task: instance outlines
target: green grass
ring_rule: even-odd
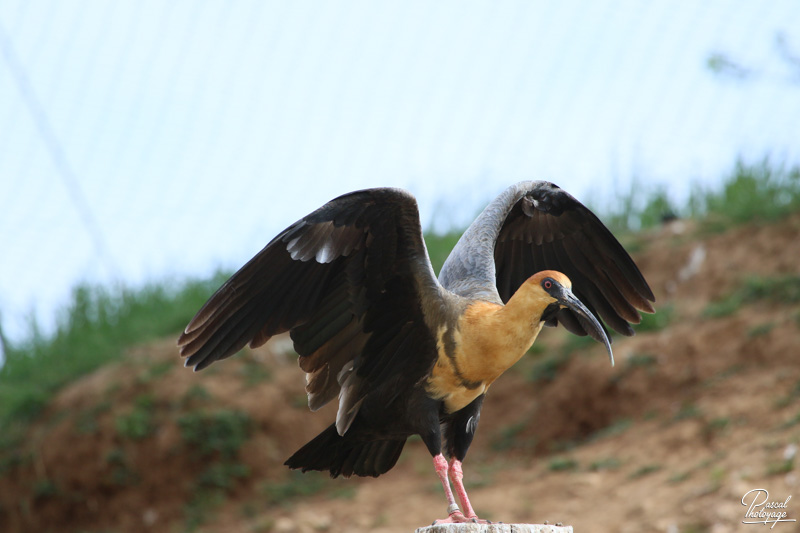
[[[39,415],[55,391],[64,385],[110,361],[119,358],[125,349],[133,345],[177,334],[226,276],[219,274],[207,281],[187,281],[174,288],[168,283],[148,285],[139,289],[123,288],[111,289],[81,285],[73,291],[71,302],[62,313],[55,333],[48,337],[41,335],[34,324],[28,340],[18,345],[9,346],[5,354],[5,363],[0,370],[0,426],[7,427],[19,423],[28,423]],[[147,377],[155,378],[164,368],[155,368]]]
[[[448,233],[443,235],[429,234],[424,235],[427,249],[435,272],[438,274],[443,264],[463,232],[458,231]]]
[[[658,308],[656,313],[651,314],[645,313],[641,313],[641,323],[633,327],[638,332],[651,332],[663,330],[671,324],[673,320],[675,312],[674,306],[671,304],[666,304]]]
[[[623,464],[618,458],[614,457],[607,457],[609,458],[599,459],[594,461],[590,464],[589,469],[590,471],[613,470],[617,470]]]
[[[775,404],[777,408],[787,407],[800,397],[800,381],[797,381],[795,384],[786,395],[781,397],[776,400]]]
[[[769,334],[773,330],[776,325],[774,322],[770,322],[766,323],[760,324],[750,328],[747,331],[747,336],[750,338],[755,338],[765,336]]]
[[[717,417],[712,419],[707,423],[707,427],[710,432],[717,433],[723,432],[727,428],[731,425],[731,421],[729,417]]]
[[[550,460],[548,464],[548,470],[556,472],[574,471],[578,469],[579,463],[574,459],[566,457],[557,457]]]
[[[615,421],[609,425],[593,433],[588,439],[591,443],[596,441],[617,436],[625,432],[633,426],[633,420],[626,418],[622,418]]]
[[[52,480],[46,479],[41,479],[36,481],[31,492],[36,499],[53,497],[59,494],[59,489]]]
[[[779,425],[777,428],[781,430],[791,428],[800,425],[800,411],[790,418]]]
[[[249,388],[264,382],[270,382],[273,378],[271,369],[260,361],[254,358],[251,353],[246,357],[242,357],[241,359],[243,363],[239,372],[245,383]]]
[[[200,458],[206,459],[218,456],[224,459],[232,459],[236,457],[241,447],[247,439],[250,433],[252,422],[248,414],[242,411],[230,410],[221,410],[215,412],[195,411],[182,415],[177,420],[183,440],[193,451]]]
[[[655,464],[648,464],[644,465],[633,472],[629,475],[629,479],[637,479],[652,474],[662,469],[661,465]]]
[[[187,409],[196,408],[202,405],[208,404],[213,398],[212,396],[204,386],[199,384],[194,384],[186,390],[186,392],[176,403],[176,407],[179,409]]]
[[[626,366],[630,368],[651,368],[657,365],[658,361],[657,356],[647,353],[633,353],[626,361]]]
[[[702,414],[701,409],[695,404],[691,402],[684,402],[680,407],[680,408],[673,418],[673,421],[678,421],[690,419],[699,418]]]
[[[766,475],[769,476],[786,474],[790,472],[794,469],[794,459],[792,458],[773,462],[769,462],[766,467]]]
[[[170,371],[176,367],[174,360],[168,360],[151,364],[137,377],[137,381],[141,384],[147,384],[152,382],[167,374]]]
[[[98,417],[110,410],[112,405],[110,401],[105,400],[75,414],[74,422],[76,430],[83,435],[88,435],[95,434],[99,430]]]
[[[749,277],[742,286],[725,297],[708,305],[703,312],[704,316],[710,318],[719,318],[731,315],[744,305],[758,301],[765,301],[780,305],[791,305],[800,303],[800,275],[787,275],[774,277]],[[753,333],[765,333],[757,331]]]
[[[192,495],[188,502],[184,505],[184,527],[186,532],[193,532],[198,530],[209,518],[225,501],[225,493],[220,490],[196,490]]]
[[[225,495],[241,480],[250,476],[250,468],[238,460],[239,451],[249,437],[252,427],[252,420],[245,412],[233,410],[221,410],[213,412],[198,410],[181,415],[177,420],[183,441],[201,466],[195,479],[191,497],[184,508],[184,516],[186,531],[193,531],[203,524],[225,499]]]
[[[677,215],[681,212],[672,202],[664,188],[650,189],[642,184],[639,179],[632,179],[629,191],[620,193],[613,205],[604,210],[590,204],[590,208],[598,214],[606,212],[600,217],[614,234],[629,234],[644,229],[656,226],[666,217]]]
[[[568,354],[562,353],[558,353],[553,355],[547,356],[536,361],[533,365],[528,375],[528,380],[534,383],[548,383],[553,381],[564,367],[568,364],[569,360]]]
[[[242,463],[235,461],[220,461],[209,465],[206,469],[201,472],[197,479],[199,486],[212,489],[219,489],[226,491],[232,489],[237,480],[247,478],[250,474],[250,470],[248,466]]]
[[[597,342],[588,335],[582,336],[568,334],[562,346],[552,354],[537,358],[531,367],[527,377],[528,380],[534,383],[548,383],[554,381],[557,376],[568,364],[573,354],[579,354],[593,346]],[[535,342],[534,347],[538,345]]]
[[[154,407],[154,400],[151,395],[146,394],[136,398],[133,409],[123,414],[118,415],[115,419],[115,426],[117,434],[123,438],[135,440],[141,440],[153,434],[156,429],[156,425],[153,419]]]
[[[721,231],[734,225],[755,221],[768,222],[777,220],[800,209],[800,167],[789,167],[773,163],[767,159],[751,163],[738,160],[718,188],[710,189],[694,185],[685,205],[677,205],[664,188],[654,188],[646,186],[646,180],[633,179],[629,191],[620,192],[612,204],[603,209],[594,206],[593,210],[601,214],[601,218],[612,231],[623,238],[630,233],[657,226],[666,218],[673,216],[681,218],[698,220],[713,231]]]
[[[297,471],[291,471],[287,479],[280,481],[263,484],[261,491],[265,498],[268,505],[277,505],[288,506],[296,500],[322,494],[328,499],[352,499],[355,495],[355,486],[351,483],[344,485],[340,480],[334,480],[329,477],[317,472],[302,473]]]
[[[692,476],[693,472],[691,471],[683,471],[672,475],[668,480],[669,483],[674,484],[681,483],[687,480]]]
[[[774,221],[792,212],[800,210],[800,168],[786,168],[781,165],[772,164],[767,158],[755,164],[747,164],[739,160],[720,191],[707,191],[704,195],[705,211],[710,215],[717,215],[739,224],[756,220],[763,221]]]
[[[105,461],[111,468],[109,479],[112,484],[119,486],[126,486],[133,485],[138,482],[139,477],[130,467],[127,455],[124,449],[120,448],[113,448],[105,455]]]
[[[521,435],[528,426],[528,422],[519,422],[499,429],[491,438],[490,445],[493,450],[498,451],[505,451],[513,449],[521,450],[530,450],[534,448],[536,443],[535,439],[530,437],[524,439]]]

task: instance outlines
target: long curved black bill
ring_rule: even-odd
[[[611,365],[614,366],[614,358],[610,342],[603,328],[597,319],[575,295],[566,287],[562,287],[555,296],[560,304],[565,306],[574,312],[579,318],[583,318],[582,323],[592,338],[604,343],[610,359]]]

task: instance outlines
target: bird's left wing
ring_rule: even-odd
[[[519,183],[507,189],[493,201],[467,230],[442,269],[440,280],[445,288],[460,294],[472,291],[488,299],[498,299],[505,303],[529,276],[543,270],[558,270],[571,279],[573,292],[595,315],[599,315],[609,327],[625,335],[634,334],[630,324],[640,322],[639,311],[653,312],[654,295],[635,263],[614,236],[592,212],[567,192],[550,182],[533,181]],[[589,331],[569,309],[563,309],[546,323],[551,326],[560,323],[575,334],[584,335]],[[472,287],[458,285],[471,278]]]
[[[347,430],[364,398],[371,392],[401,379],[418,380],[429,370],[437,355],[430,322],[440,306],[441,290],[430,265],[421,230],[416,200],[404,190],[383,188],[359,191],[336,198],[283,231],[236,273],[208,301],[186,327],[178,342],[187,365],[199,370],[218,360],[231,356],[249,343],[251,347],[259,346],[278,333],[290,331],[302,370],[306,371],[310,408],[317,409],[338,395],[341,401],[336,426],[342,434]]]
[[[505,302],[529,276],[538,271],[550,269],[563,272],[572,280],[574,294],[612,328],[623,335],[633,335],[630,323],[640,323],[639,311],[654,312],[651,302],[655,301],[653,293],[633,260],[613,235],[592,212],[564,190],[549,182],[534,182],[514,204],[507,216],[499,232],[494,252],[498,291]],[[585,334],[586,330],[571,310],[561,309],[557,318],[567,329],[577,334]]]

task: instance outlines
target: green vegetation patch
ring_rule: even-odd
[[[694,185],[688,199],[684,205],[678,205],[669,195],[663,186],[658,188],[646,187],[645,180],[637,179],[632,180],[630,190],[620,192],[611,205],[604,209],[593,206],[594,211],[602,214],[601,218],[611,230],[621,238],[629,250],[634,251],[645,244],[637,239],[632,247],[629,236],[634,232],[654,227],[673,217],[700,220],[705,228],[717,232],[735,225],[755,221],[775,221],[800,209],[800,167],[788,167],[764,159],[753,163],[738,160],[720,185],[712,189]]]
[[[200,486],[215,489],[221,489],[225,491],[231,490],[237,480],[247,478],[250,473],[250,468],[246,465],[238,462],[230,461],[221,461],[210,465],[203,471],[200,474],[197,480]]]
[[[528,380],[534,383],[548,383],[553,382],[563,368],[565,368],[569,361],[569,356],[563,352],[559,354],[548,356],[536,361],[532,367],[528,375]]]
[[[151,395],[147,394],[136,398],[133,409],[125,414],[120,415],[115,418],[115,427],[118,435],[124,438],[139,440],[147,437],[151,435],[155,432],[156,426],[153,415],[155,401]]]
[[[702,411],[695,403],[691,402],[684,402],[680,407],[680,408],[674,416],[672,421],[679,421],[698,418],[702,416]]]
[[[754,164],[747,164],[739,160],[721,190],[717,192],[706,192],[704,196],[705,210],[709,215],[719,215],[739,224],[755,220],[774,221],[790,213],[800,210],[800,168],[787,168],[781,165],[772,164],[767,158]]]
[[[607,457],[609,458],[599,459],[594,461],[590,464],[589,469],[590,471],[613,470],[617,470],[621,466],[622,462],[618,458],[614,457]]]
[[[672,484],[677,484],[687,480],[692,476],[693,472],[691,471],[683,471],[674,474],[668,478],[668,482]]]
[[[578,354],[582,353],[595,345],[596,341],[587,335],[581,336],[571,334],[567,334],[563,345],[553,354],[543,357],[538,358],[533,364],[528,374],[528,380],[534,383],[548,383],[554,381],[558,375],[568,364],[573,354]],[[534,342],[534,347],[538,345]]]
[[[674,306],[671,304],[667,304],[659,307],[656,312],[652,314],[646,313],[641,313],[641,321],[638,325],[634,326],[637,332],[650,332],[663,330],[672,323],[674,316]]]
[[[273,378],[271,369],[267,366],[253,357],[252,353],[248,353],[246,357],[241,357],[242,363],[239,372],[245,383],[245,385],[249,387],[257,385],[263,382],[270,382]]]
[[[111,289],[85,285],[78,286],[72,293],[71,302],[61,314],[56,331],[52,336],[44,337],[34,322],[28,340],[18,345],[11,345],[6,348],[5,363],[0,369],[0,427],[6,428],[15,424],[27,424],[40,414],[56,390],[108,362],[119,358],[125,349],[134,345],[172,335],[181,330],[205,301],[228,275],[219,273],[209,280],[154,284],[135,289],[123,287]],[[166,365],[156,365],[145,375],[145,379],[154,379],[168,370]]]
[[[439,235],[432,233],[425,233],[424,238],[434,271],[438,274],[443,264],[462,235],[461,231],[447,233],[443,235]]]
[[[666,218],[677,216],[681,212],[670,199],[664,187],[653,190],[642,185],[639,180],[633,179],[628,192],[622,192],[617,198],[613,207],[605,210],[606,214],[601,218],[613,233],[627,236],[636,231],[657,226]],[[644,244],[637,240],[634,248],[638,249]],[[633,244],[626,239],[626,250]],[[604,210],[593,207],[593,211],[601,212]]]
[[[317,472],[302,473],[297,471],[291,471],[286,479],[281,481],[265,483],[262,488],[262,492],[268,504],[286,506],[291,505],[294,500],[311,497],[317,495],[323,495],[328,499],[334,498],[343,499],[352,499],[355,495],[355,487],[353,483],[344,483],[339,479],[333,479]]]
[[[192,494],[184,510],[185,527],[189,531],[193,531],[205,522],[210,514],[224,501],[226,495],[241,480],[250,476],[250,468],[238,460],[238,453],[252,431],[252,421],[246,412],[234,410],[221,410],[213,412],[198,410],[180,416],[177,420],[183,442],[191,448],[191,453],[203,466],[195,479]]]
[[[794,469],[794,458],[784,459],[779,461],[769,462],[766,467],[766,475],[770,476],[786,474],[790,472]]]
[[[185,414],[178,418],[178,423],[184,442],[188,444],[199,457],[206,458],[217,456],[227,459],[235,457],[250,434],[251,426],[251,420],[248,414],[242,411],[232,410],[222,410],[214,412],[198,411]]]
[[[53,497],[59,495],[59,489],[53,480],[47,479],[39,479],[34,484],[32,491],[34,498],[41,499]]]
[[[491,448],[496,451],[504,451],[514,449],[525,449],[529,450],[534,448],[536,443],[535,439],[531,437],[526,438],[521,435],[528,426],[527,422],[520,422],[499,429],[492,437],[490,443]]]
[[[595,432],[588,438],[589,442],[594,442],[600,440],[617,436],[623,434],[633,425],[633,421],[628,418],[623,418],[615,421],[610,425]]]
[[[626,366],[630,368],[641,368],[650,369],[658,364],[658,360],[657,356],[649,353],[634,353],[626,361]]]
[[[800,303],[800,275],[786,275],[774,277],[749,277],[741,287],[722,299],[709,305],[704,311],[704,316],[711,318],[719,318],[733,314],[744,305],[758,301],[763,301],[783,305],[790,305]]]
[[[641,478],[661,470],[662,466],[657,464],[647,464],[639,468],[630,474],[629,478],[634,479]]]
[[[76,413],[74,420],[76,430],[80,433],[85,435],[94,434],[99,430],[98,417],[110,410],[111,406],[111,402],[106,400],[99,403],[89,408]]]
[[[137,381],[142,384],[147,384],[161,377],[178,366],[174,360],[167,360],[166,361],[162,361],[151,364],[137,377]]]
[[[136,484],[139,480],[139,476],[134,471],[131,467],[126,453],[124,449],[117,447],[108,451],[105,457],[106,462],[110,468],[109,479],[112,484],[119,486],[128,486]]]
[[[207,388],[200,384],[194,384],[188,388],[184,395],[175,402],[177,409],[183,409],[196,408],[202,405],[205,405],[212,401],[213,397],[208,391]]]
[[[556,472],[573,471],[578,469],[579,463],[575,459],[567,457],[557,457],[550,460],[548,464],[548,470]]]

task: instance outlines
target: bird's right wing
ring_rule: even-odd
[[[278,333],[290,331],[301,367],[306,373],[310,407],[315,410],[338,395],[340,400],[337,428],[341,435],[347,430],[366,395],[382,389],[388,403],[394,391],[412,386],[428,372],[436,359],[436,344],[431,322],[441,306],[441,290],[430,265],[421,230],[416,200],[404,190],[383,188],[359,191],[336,198],[283,231],[234,275],[207,302],[187,326],[178,343],[187,365],[199,370],[218,360],[231,356],[249,343],[251,347],[259,346]]]

